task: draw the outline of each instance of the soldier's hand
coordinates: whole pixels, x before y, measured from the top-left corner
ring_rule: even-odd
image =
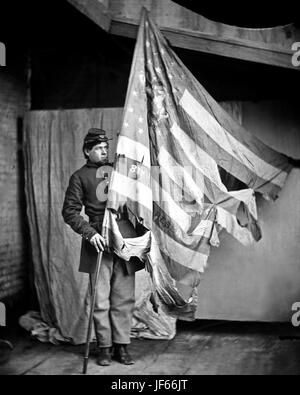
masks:
[[[105,245],[106,245],[105,240],[101,235],[97,233],[90,239],[90,243],[95,247],[98,253],[101,251],[104,251]]]

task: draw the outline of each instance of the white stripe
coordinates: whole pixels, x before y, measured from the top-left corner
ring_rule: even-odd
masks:
[[[213,159],[204,151],[185,133],[182,130],[175,122],[171,128],[171,132],[178,142],[180,146],[184,148],[184,152],[193,165],[203,174],[211,181],[221,190],[227,192],[226,186],[222,183],[217,164],[214,159]]]
[[[161,166],[170,178],[181,188],[189,193],[193,199],[197,201],[202,208],[203,202],[204,197],[203,192],[194,181],[190,175],[187,171],[187,169],[179,165],[171,156],[166,149],[162,146],[160,149],[158,157],[158,161]]]
[[[259,157],[236,139],[222,127],[212,115],[186,90],[185,91],[180,101],[180,104],[183,108],[208,135],[223,149],[245,166],[260,177],[277,185],[282,187],[287,176],[287,173],[269,164]]]
[[[181,208],[173,199],[170,194],[160,187],[159,183],[156,180],[152,179],[153,200],[171,217],[182,230],[182,231],[186,233],[190,227],[191,223],[191,217],[183,210]]]
[[[154,222],[151,228],[159,242],[160,247],[166,255],[167,255],[173,260],[189,268],[200,272],[204,272],[204,269],[207,263],[208,256],[197,251],[194,251],[178,243],[161,230]]]
[[[162,188],[160,186],[158,182],[153,179],[152,178],[153,201],[157,202],[157,203],[172,219],[181,230],[191,236],[197,236],[209,238],[211,234],[211,230],[213,222],[209,220],[201,220],[192,233],[187,233],[191,225],[191,216],[184,211],[173,199],[171,195]]]
[[[149,148],[148,148],[144,145],[129,138],[125,136],[119,136],[116,152],[117,154],[124,155],[128,158],[142,163],[148,168],[150,168],[150,153]]]
[[[233,191],[231,192],[227,190],[226,186],[222,183],[217,164],[208,154],[193,142],[191,138],[185,133],[182,130],[175,122],[171,129],[171,132],[181,146],[183,146],[185,151],[186,155],[193,165],[212,182],[223,192],[228,194],[238,200],[242,201],[246,204],[249,209],[250,213],[257,219],[257,213],[255,200],[254,193],[252,189],[248,189],[240,191]]]
[[[110,185],[109,189],[127,198],[129,198],[141,204],[147,208],[152,212],[152,190],[148,187],[141,183],[136,180],[130,178],[121,174],[114,170],[111,177]],[[108,195],[108,201],[110,201],[110,197]]]
[[[226,229],[228,233],[232,234],[232,236],[236,238],[239,242],[246,246],[247,246],[251,245],[254,241],[254,239],[250,231],[246,228],[241,227],[238,223],[236,217],[225,210],[221,207],[217,205],[217,215],[216,219],[218,223],[221,227]]]

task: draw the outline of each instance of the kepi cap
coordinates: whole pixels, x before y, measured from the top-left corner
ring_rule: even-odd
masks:
[[[102,142],[106,142],[110,140],[112,140],[112,138],[108,138],[106,135],[106,131],[102,129],[96,128],[90,128],[88,131],[88,132],[84,139],[84,145],[101,143]]]

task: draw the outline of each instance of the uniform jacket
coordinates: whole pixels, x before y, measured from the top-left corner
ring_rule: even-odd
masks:
[[[94,246],[89,243],[90,239],[97,233],[101,234],[102,226],[106,204],[108,184],[108,176],[107,171],[112,169],[111,165],[100,166],[97,164],[87,161],[87,163],[73,174],[70,178],[63,205],[62,214],[65,222],[76,232],[81,235],[82,239],[79,272],[92,273],[95,271],[97,259],[97,252]],[[135,237],[136,233],[133,227],[128,221],[120,220],[118,225],[123,237]],[[125,262],[126,268],[128,273],[132,273],[143,268],[143,263],[132,258],[132,262]],[[81,213],[83,207],[87,216],[89,217],[89,221],[84,219]]]

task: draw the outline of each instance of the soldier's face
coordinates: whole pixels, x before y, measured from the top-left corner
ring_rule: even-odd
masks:
[[[108,143],[104,142],[103,142],[94,146],[91,150],[87,150],[86,153],[89,156],[89,160],[94,163],[102,162],[105,163],[108,161]]]

